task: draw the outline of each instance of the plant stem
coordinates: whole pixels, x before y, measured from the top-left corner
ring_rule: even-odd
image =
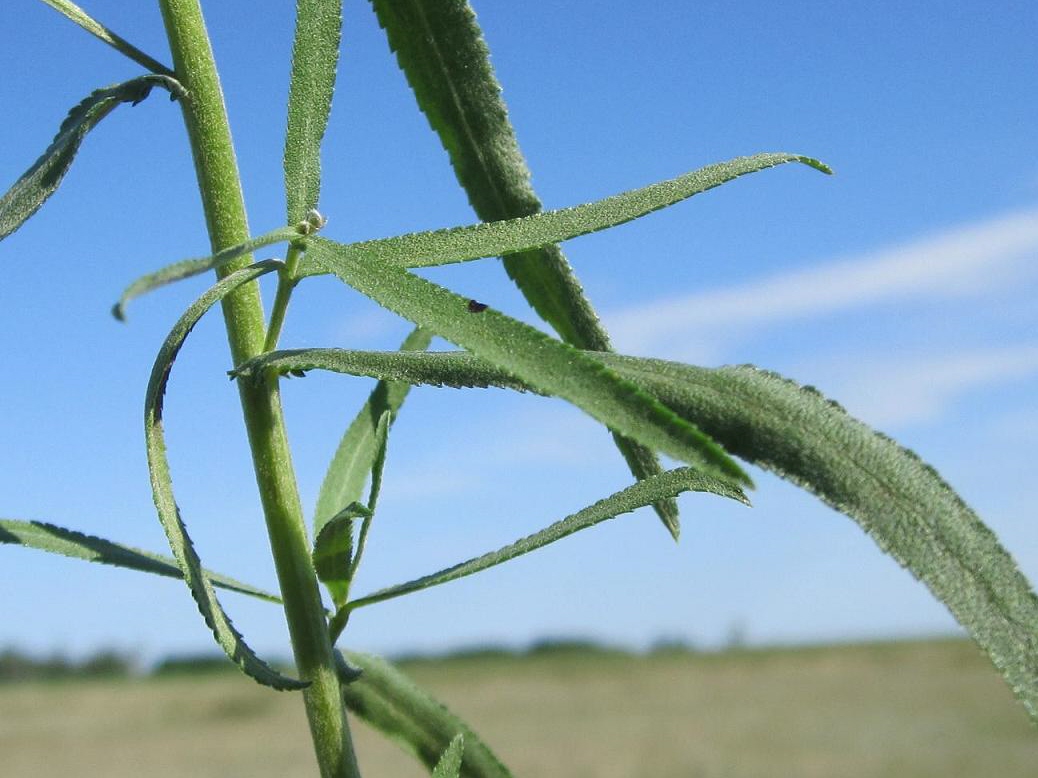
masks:
[[[302,250],[293,243],[288,250],[285,267],[279,274],[279,279],[269,325],[267,329],[263,350],[264,353],[275,350],[281,333],[291,294],[298,281],[297,274]]]
[[[261,382],[238,381],[238,386],[262,504],[299,674],[311,684],[303,693],[317,760],[323,778],[360,778],[344,710],[335,661],[310,550],[287,440],[276,378]],[[198,0],[159,0],[174,61],[175,75],[188,92],[188,98],[181,101],[213,251],[246,241],[249,235],[238,170],[216,66]],[[234,365],[261,353],[265,336],[263,310],[257,286],[249,283],[223,301],[223,312]],[[217,271],[222,276],[250,263],[251,257],[244,256]]]

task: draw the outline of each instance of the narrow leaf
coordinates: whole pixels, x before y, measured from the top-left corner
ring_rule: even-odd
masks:
[[[128,286],[112,309],[113,316],[120,321],[125,321],[126,307],[130,301],[160,287],[222,267],[239,257],[270,245],[292,241],[300,237],[296,228],[285,227],[277,229],[240,244],[226,248],[210,256],[181,260],[137,279]]]
[[[350,503],[360,501],[364,484],[378,455],[377,429],[380,418],[388,411],[392,423],[410,390],[409,383],[381,382],[374,389],[363,407],[345,432],[330,463],[320,489],[314,516],[314,534],[318,534],[325,523]],[[401,344],[401,352],[425,351],[433,337],[431,332],[417,328]]]
[[[68,0],[41,0],[45,3],[105,43],[109,45],[132,60],[154,73],[171,77],[175,76],[174,72],[151,57],[91,17],[79,7]]]
[[[398,268],[341,257],[324,243],[313,243],[306,254],[314,262],[394,312],[442,336],[512,373],[539,391],[558,396],[574,404],[611,429],[635,439],[642,444],[702,468],[719,477],[749,485],[749,478],[723,451],[706,436],[632,384],[620,378],[594,358],[552,338],[534,328],[491,309],[475,314],[468,312],[468,300],[426,280]]]
[[[181,518],[175,501],[165,443],[162,415],[164,393],[174,360],[191,330],[210,308],[240,286],[285,266],[280,262],[271,260],[252,265],[229,275],[212,287],[189,308],[176,324],[162,345],[151,373],[145,401],[145,435],[150,477],[157,511],[177,563],[206,623],[213,632],[218,644],[245,673],[260,683],[281,690],[306,688],[306,683],[283,676],[261,660],[244,641],[221,606],[209,581],[204,575],[200,561]]]
[[[136,105],[145,99],[156,85],[168,90],[174,100],[186,95],[180,83],[166,75],[144,75],[122,83],[96,90],[72,109],[62,123],[57,134],[43,154],[0,199],[0,240],[11,234],[33,215],[56,190],[70,166],[85,135],[119,105],[126,102]]]
[[[998,540],[933,469],[914,454],[856,420],[814,390],[751,367],[708,369],[655,360],[597,354],[599,359],[697,425],[733,453],[799,485],[857,521],[877,544],[928,586],[989,655],[1034,719],[1038,716],[1038,598]],[[323,368],[360,375],[446,386],[498,386],[523,390],[532,388],[501,369],[467,353],[405,354],[312,350],[273,354],[249,368]]]
[[[654,360],[611,358],[611,364],[720,441],[728,450],[799,485],[857,521],[876,543],[929,588],[988,654],[1033,718],[1038,722],[1038,598],[1010,556],[991,531],[934,470],[913,453],[846,414],[842,408],[809,387],[801,387],[774,374],[746,367],[710,370]]]
[[[478,217],[487,223],[541,212],[542,206],[530,183],[530,174],[514,132],[479,24],[470,5],[463,0],[445,3],[438,0],[373,0],[373,7],[421,108],[446,149],[457,177]],[[561,249],[555,244],[503,256],[504,268],[533,308],[570,346],[595,351],[611,351],[610,340]],[[640,479],[663,471],[659,460],[651,450],[630,439],[614,434],[615,442],[635,477]],[[653,506],[675,540],[680,530],[677,503],[670,499]]]
[[[351,564],[353,560],[353,524],[355,519],[360,518],[366,519],[371,517],[371,511],[362,504],[353,502],[325,523],[315,538],[312,559],[318,579],[326,585],[337,607],[341,607],[347,599],[351,577]]]
[[[334,90],[342,23],[341,0],[297,0],[295,35],[293,49],[284,155],[284,166],[288,223],[294,224],[302,220],[318,203],[321,182],[320,147],[326,128]]]
[[[464,751],[464,735],[460,733],[454,737],[454,738],[433,770],[432,774],[432,778],[459,778],[460,776],[462,758]]]
[[[8,543],[70,557],[183,580],[183,575],[175,559],[117,543],[44,522],[0,519],[0,543]],[[281,599],[274,595],[231,578],[203,569],[204,574],[215,586],[275,603],[280,603]]]
[[[583,205],[508,220],[426,232],[412,233],[388,238],[341,245],[324,238],[313,238],[311,245],[326,248],[322,255],[334,252],[340,259],[411,268],[441,265],[518,252],[566,240],[622,224],[676,203],[744,175],[791,162],[799,162],[824,172],[831,172],[824,164],[806,156],[783,153],[765,153],[710,165],[682,176]],[[310,251],[308,255],[313,261],[304,260],[301,273],[305,275],[327,272]]]
[[[418,579],[381,590],[347,604],[348,611],[452,581],[482,571],[543,547],[589,527],[649,505],[662,498],[673,497],[688,491],[708,492],[749,504],[741,489],[690,468],[678,468],[642,480],[559,521],[540,531],[499,549]]]
[[[395,667],[380,657],[353,652],[346,652],[347,660],[363,672],[357,680],[342,687],[344,700],[350,711],[388,736],[413,755],[430,770],[434,769],[444,752],[458,735],[463,735],[465,744],[460,775],[466,778],[511,778],[511,774],[484,743],[467,725]]]

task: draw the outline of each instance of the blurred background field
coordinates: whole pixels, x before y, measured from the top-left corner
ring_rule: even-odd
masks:
[[[987,776],[1031,778],[1038,765],[1038,732],[984,657],[968,641],[946,640],[705,653],[665,647],[643,656],[578,644],[546,644],[522,655],[494,650],[403,662],[406,671],[471,724],[520,778],[722,777],[779,776],[861,778],[879,776],[961,778]],[[302,707],[293,695],[264,689],[232,671],[120,678],[20,682],[0,685],[0,773],[6,778],[63,776],[154,777],[311,776],[316,774]],[[363,770],[372,778],[421,776],[425,774],[411,758],[358,722],[354,725]]]

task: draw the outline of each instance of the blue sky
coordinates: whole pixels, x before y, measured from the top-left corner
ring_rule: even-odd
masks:
[[[627,226],[568,242],[564,249],[621,351],[707,364],[754,363],[816,386],[935,465],[1003,540],[1032,581],[1038,579],[1032,452],[1038,429],[1038,104],[1034,91],[1038,11],[1031,2],[849,3],[661,2],[647,13],[623,2],[475,3],[537,191],[549,208],[591,200],[742,154],[788,150],[820,157],[837,170],[833,178],[790,166],[749,177]],[[190,160],[176,105],[155,98],[114,112],[87,140],[61,190],[25,228],[0,244],[2,349],[7,378],[0,385],[0,516],[46,520],[152,550],[166,548],[148,490],[141,424],[143,394],[154,353],[177,315],[209,282],[197,279],[137,302],[122,326],[107,311],[124,284],[146,270],[207,250]],[[790,642],[944,634],[956,629],[943,607],[845,518],[788,485],[757,471],[753,510],[704,496],[683,496],[683,540],[676,547],[649,511],[631,514],[488,573],[356,613],[345,639],[349,646],[390,652],[578,634],[640,647],[664,636],[717,646],[736,628],[751,642]],[[357,588],[361,592],[426,573],[513,540],[628,484],[630,478],[604,430],[564,403],[492,390],[464,393],[421,388],[413,392],[393,433],[380,512]],[[437,140],[418,111],[366,3],[347,0],[340,84],[327,140],[322,201],[330,238],[347,241],[473,221]],[[201,324],[174,370],[166,412],[174,479],[185,520],[207,565],[263,586],[274,584],[219,320]],[[122,648],[153,657],[169,651],[210,650],[211,640],[182,584],[4,546],[0,574],[4,597],[0,643],[38,651]],[[12,183],[43,149],[68,109],[95,88],[137,75],[137,68],[39,3],[0,6],[0,104],[10,117],[1,130],[0,182]],[[293,4],[209,3],[209,25],[222,73],[254,232],[283,222],[281,155]],[[298,290],[282,342],[287,346],[395,347],[409,326],[330,279],[313,279]],[[305,505],[311,506],[339,435],[371,388],[364,380],[311,374],[283,392]],[[495,259],[425,272],[434,280],[533,322]],[[169,61],[157,10],[149,5],[96,0],[85,8],[160,60]],[[285,631],[277,608],[225,594],[229,612],[257,650],[286,654]]]

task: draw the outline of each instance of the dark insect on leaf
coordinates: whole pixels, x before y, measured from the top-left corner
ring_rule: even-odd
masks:
[[[473,299],[470,299],[467,304],[467,310],[471,313],[478,313],[482,312],[487,309],[488,305],[477,301]]]
[[[305,377],[306,371],[302,369],[289,369],[289,374],[294,377],[301,378]]]

